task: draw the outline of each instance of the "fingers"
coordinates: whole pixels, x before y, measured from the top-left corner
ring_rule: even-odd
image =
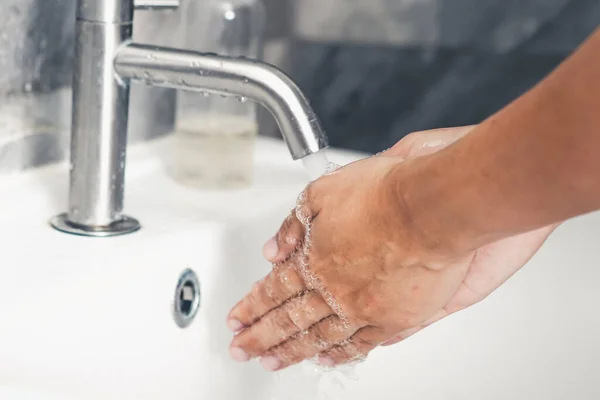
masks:
[[[409,159],[437,152],[455,142],[463,137],[473,130],[476,126],[464,126],[466,127],[445,128],[411,133],[405,137],[390,149],[380,154],[384,156],[400,157],[405,159]]]
[[[307,290],[304,281],[298,273],[293,260],[282,265],[275,267],[267,277],[262,281],[255,284],[250,293],[245,297],[233,308],[228,317],[228,326],[233,332],[237,332],[250,325],[261,318],[270,311],[278,307],[290,299],[295,297]]]
[[[316,292],[308,292],[291,300],[282,306],[270,312],[253,325],[236,336],[230,348],[239,349],[232,352],[237,354],[241,349],[251,358],[261,355],[266,351],[284,342],[292,336],[305,331],[318,322],[333,314],[332,310]]]
[[[367,327],[360,330],[349,339],[342,343],[333,347],[319,356],[319,364],[328,367],[364,360],[369,353],[378,346],[381,342],[385,340],[385,336],[380,329],[373,327]]]
[[[304,331],[289,340],[278,346],[269,350],[261,359],[261,363],[265,369],[272,371],[280,370],[314,357],[322,352],[330,349],[334,346],[348,340],[359,328],[349,326],[336,316],[331,316],[310,327],[309,331]]]
[[[312,195],[314,185],[310,184],[300,195],[298,199],[297,206],[283,223],[277,234],[264,245],[263,254],[266,259],[273,263],[279,263],[284,261],[289,258],[296,249],[302,244],[305,237],[306,229],[316,214],[314,204],[314,199]]]

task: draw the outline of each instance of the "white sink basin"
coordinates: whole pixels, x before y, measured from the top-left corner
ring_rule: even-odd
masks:
[[[600,300],[600,251],[596,243],[600,230],[600,213],[578,219],[563,226],[524,270],[482,304],[441,322],[401,344],[377,351],[356,370],[358,381],[340,376],[344,387],[335,387],[336,374],[319,375],[306,364],[275,375],[263,371],[257,363],[237,364],[229,359],[227,348],[231,337],[225,326],[226,313],[270,267],[261,257],[262,244],[275,233],[308,179],[299,164],[291,162],[284,144],[261,138],[257,148],[256,183],[250,190],[227,192],[192,191],[178,186],[165,175],[159,155],[166,153],[164,141],[143,145],[129,152],[126,212],[142,221],[143,229],[132,235],[108,239],[80,238],[59,233],[49,228],[48,219],[66,208],[67,169],[62,165],[0,179],[0,225],[4,229],[0,236],[0,399],[110,399],[317,400],[318,385],[325,386],[334,399],[518,399],[600,399],[599,369],[600,353],[600,317],[596,306]],[[179,274],[191,267],[201,280],[201,307],[191,327],[179,329],[172,316],[172,303]],[[361,157],[354,153],[332,152],[332,160],[343,164]]]

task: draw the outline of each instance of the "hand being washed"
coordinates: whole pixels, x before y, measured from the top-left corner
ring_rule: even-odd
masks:
[[[250,292],[228,315],[228,325],[236,333],[230,348],[232,357],[241,362],[258,356],[267,370],[279,370],[316,356],[322,365],[331,366],[361,359],[379,345],[395,343],[448,315],[474,304],[487,296],[526,263],[540,247],[555,227],[549,227],[491,244],[476,251],[458,252],[450,247],[431,242],[421,227],[414,226],[409,210],[404,207],[398,192],[399,182],[391,179],[392,171],[409,166],[411,160],[440,150],[468,134],[470,127],[416,133],[407,137],[385,153],[347,166],[314,182],[307,188],[298,208],[286,220],[277,235],[264,248],[265,257],[275,264],[273,271]]]

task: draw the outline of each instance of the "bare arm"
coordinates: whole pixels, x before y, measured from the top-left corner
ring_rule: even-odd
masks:
[[[600,29],[553,73],[528,93],[480,125],[469,135],[444,151],[414,162],[412,169],[402,165],[397,168],[399,191],[417,227],[421,227],[433,246],[454,237],[452,244],[458,251],[471,250],[504,237],[531,230],[589,212],[600,209]]]

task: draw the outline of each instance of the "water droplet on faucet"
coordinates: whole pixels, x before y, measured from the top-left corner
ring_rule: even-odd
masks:
[[[237,100],[241,103],[245,103],[247,101],[246,97],[242,96],[238,97],[237,96]]]

